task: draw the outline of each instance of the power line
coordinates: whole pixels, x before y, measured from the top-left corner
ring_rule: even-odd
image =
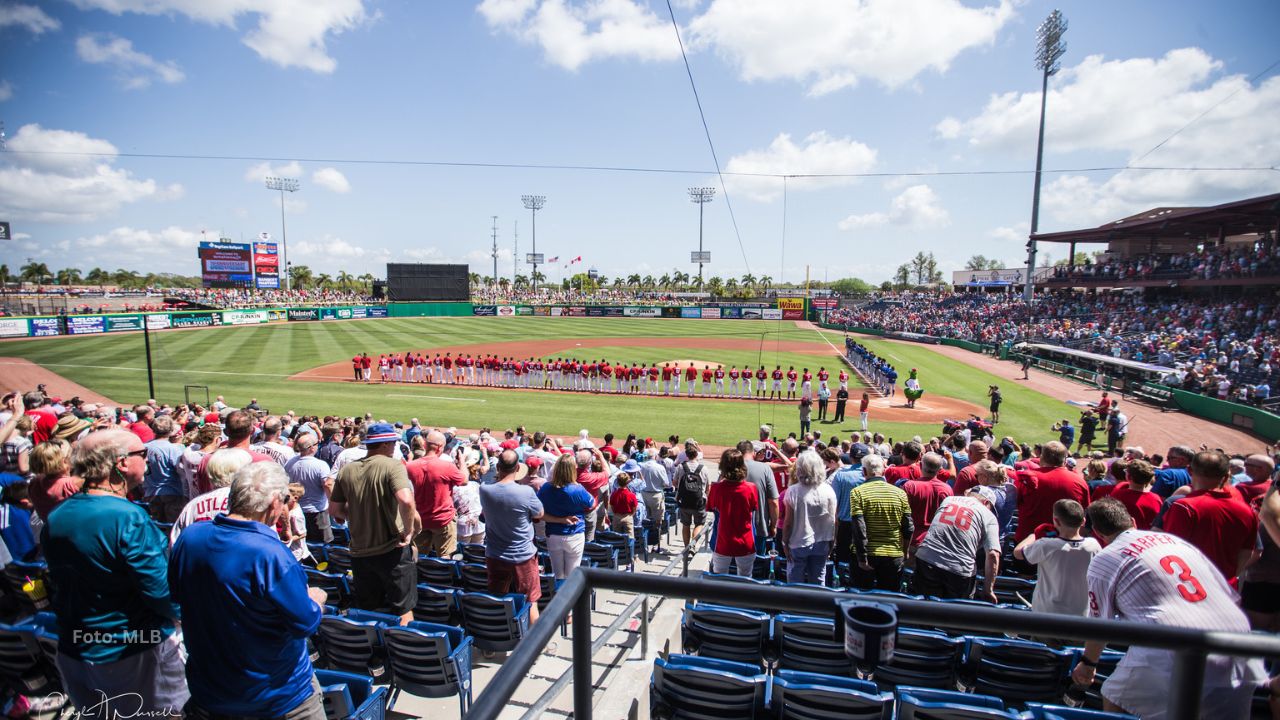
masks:
[[[339,165],[363,165],[548,170],[691,175],[706,175],[714,172],[722,177],[726,176],[783,179],[864,179],[914,177],[945,177],[1027,175],[1034,174],[1034,169],[961,170],[951,171],[892,171],[849,173],[767,173],[678,168],[600,165],[548,164],[501,162],[445,161],[366,158],[256,156],[252,155],[218,155],[174,153],[121,153],[66,151],[18,151],[0,148],[0,154],[16,155],[88,157],[175,160],[268,162],[274,163],[293,162]],[[1280,171],[1277,166],[1146,166],[1124,165],[1045,169],[1043,173],[1089,173],[1123,171],[1182,171],[1215,172]]]
[[[732,206],[730,197],[716,152],[709,128],[683,44],[670,0],[666,0],[675,35],[679,46],[686,71],[695,100],[716,170],[716,173],[720,180],[726,206],[729,212],[737,241],[743,258],[744,264],[750,273],[750,266],[749,261]]]

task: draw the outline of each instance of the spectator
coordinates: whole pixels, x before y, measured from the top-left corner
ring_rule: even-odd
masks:
[[[1037,526],[1052,522],[1052,506],[1060,499],[1071,499],[1084,506],[1089,505],[1089,487],[1082,478],[1064,466],[1067,454],[1066,446],[1056,441],[1050,441],[1042,447],[1037,467],[1018,472],[1016,479],[1018,491],[1018,523],[1014,539],[1019,542],[1034,531]]]
[[[628,473],[620,471],[615,478],[616,488],[610,496],[609,502],[612,515],[611,528],[627,537],[634,537],[634,518],[638,505],[638,500],[633,492],[628,488],[631,479]]]
[[[83,480],[70,475],[72,448],[71,444],[63,440],[54,439],[38,445],[31,453],[30,466],[33,477],[30,483],[29,496],[33,506],[41,518],[47,522],[54,508],[68,498],[80,491]]]
[[[1155,481],[1153,490],[1164,499],[1169,498],[1176,489],[1191,484],[1191,478],[1188,468],[1195,453],[1190,447],[1183,445],[1170,447],[1166,455],[1168,466],[1155,470]]]
[[[1053,508],[1053,523],[1051,528],[1040,527],[1021,541],[1014,549],[1014,557],[1038,567],[1038,581],[1032,599],[1032,611],[1081,616],[1088,614],[1087,574],[1091,560],[1102,548],[1095,538],[1085,538],[1081,533],[1085,520],[1085,510],[1077,501],[1064,499],[1056,502]]]
[[[850,498],[852,490],[863,482],[863,475],[860,463],[854,463],[855,457],[847,454],[842,458],[833,448],[826,448],[821,454],[828,473],[828,480],[836,497],[837,509],[836,533],[834,541],[834,557],[837,563],[844,563],[852,567],[854,560],[852,552],[852,517],[850,513]]]
[[[546,513],[576,519],[574,523],[563,523],[547,520],[546,525],[547,546],[551,561],[553,573],[557,580],[564,580],[581,562],[584,550],[586,522],[582,519],[593,510],[596,500],[578,481],[578,463],[574,456],[562,455],[553,468],[551,481],[544,484],[536,493]]]
[[[1265,454],[1255,454],[1247,457],[1244,462],[1244,473],[1249,477],[1249,482],[1242,482],[1234,486],[1247,504],[1254,505],[1269,490],[1271,483],[1271,477],[1275,470],[1275,461]]]
[[[229,488],[236,472],[245,465],[252,463],[252,458],[245,450],[229,449],[218,453],[207,463],[206,470],[209,481],[214,489],[190,500],[179,515],[170,531],[170,543],[175,543],[185,528],[198,522],[211,520],[218,515],[227,511],[229,499]]]
[[[1163,503],[1158,495],[1152,491],[1152,485],[1155,475],[1151,464],[1144,460],[1136,460],[1124,465],[1127,482],[1116,485],[1109,496],[1123,503],[1134,522],[1136,528],[1140,530],[1151,529],[1155,520],[1163,508]]]
[[[590,496],[593,502],[589,510],[583,516],[585,520],[585,529],[584,536],[586,541],[594,541],[601,495],[609,484],[609,475],[605,468],[609,465],[602,453],[587,441],[578,443],[589,446],[577,451],[576,456],[578,477],[577,482]],[[646,472],[655,477],[661,476],[669,484],[669,475],[660,462],[651,460],[641,465],[642,472]],[[645,465],[651,466],[646,470]]]
[[[1162,527],[1166,532],[1179,536],[1201,550],[1230,583],[1251,559],[1258,533],[1258,518],[1229,483],[1229,461],[1224,455],[1215,451],[1204,451],[1195,455],[1189,468],[1192,477],[1191,492],[1172,501],[1163,518]]]
[[[393,427],[385,423],[375,423],[369,427],[363,442],[367,450],[366,456],[349,464],[339,472],[330,498],[329,513],[335,518],[348,521],[354,585],[354,605],[362,609],[386,612],[400,616],[402,625],[410,622],[417,597],[416,568],[412,541],[421,530],[422,522],[414,503],[413,489],[403,464],[393,458],[398,437]]]
[[[979,484],[977,477],[977,463],[988,457],[988,446],[983,440],[973,440],[967,446],[968,465],[959,469],[952,484],[953,494],[962,495]]]
[[[821,457],[814,450],[805,450],[796,461],[795,482],[787,489],[784,499],[786,508],[783,531],[780,535],[787,559],[787,582],[826,585],[826,565],[835,536],[837,512],[835,492],[826,481],[826,474]]]
[[[1248,620],[1234,602],[1234,593],[1211,561],[1194,546],[1179,539],[1135,529],[1122,503],[1112,498],[1102,498],[1087,509],[1094,534],[1107,546],[1092,559],[1087,576],[1091,616],[1146,624],[1191,628],[1202,631],[1249,632]],[[1136,714],[1141,717],[1163,717],[1168,705],[1169,684],[1175,651],[1134,646],[1129,648],[1101,689],[1106,711]],[[1255,687],[1267,678],[1261,660],[1210,654],[1207,659],[1201,689],[1201,717],[1247,718]],[[1092,685],[1105,640],[1087,642],[1071,677],[1075,684],[1086,687]]]
[[[632,486],[645,506],[645,514],[655,526],[661,523],[665,510],[664,490],[670,486],[670,478],[661,464],[651,459],[652,448],[648,452],[641,451],[635,472],[631,472]],[[645,542],[655,552],[659,552],[657,528],[647,534]]]
[[[174,633],[178,610],[171,600],[168,579],[167,542],[143,509],[125,499],[128,493],[142,483],[146,469],[147,448],[135,434],[120,430],[99,431],[74,446],[72,472],[84,480],[84,491],[67,498],[50,515],[41,538],[53,587],[52,606],[56,616],[59,638],[57,663],[63,686],[77,710],[89,713],[102,699],[133,693],[137,713],[180,715],[188,696],[179,639]]]
[[[923,454],[923,446],[919,441],[913,440],[904,444],[901,449],[901,459],[900,463],[892,465],[885,470],[884,479],[891,484],[901,487],[901,481],[919,479],[922,475],[920,462]]]
[[[58,421],[58,416],[49,405],[48,399],[43,392],[38,390],[25,393],[22,398],[26,416],[32,417],[33,427],[31,438],[32,444],[37,445],[51,438]]]
[[[676,466],[674,481],[683,545],[688,548],[701,532],[706,519],[707,495],[710,483],[704,465],[697,460],[700,456],[698,444],[690,438],[686,443],[686,460]]]
[[[499,595],[511,592],[525,594],[530,608],[530,621],[535,623],[538,617],[537,601],[541,596],[537,551],[533,543],[534,533],[533,523],[544,519],[544,508],[533,489],[521,483],[528,475],[528,467],[521,463],[515,449],[505,449],[498,455],[497,478],[494,483],[481,486],[480,497],[486,524],[486,562],[489,591]],[[577,523],[578,517],[558,518],[546,517],[546,522]]]
[[[224,420],[223,429],[226,439],[220,448],[202,458],[196,474],[197,488],[201,493],[206,493],[213,489],[207,474],[207,465],[212,457],[222,450],[231,449],[240,449],[248,452],[253,462],[275,462],[272,456],[253,450],[251,446],[251,440],[254,429],[254,417],[249,413],[242,410],[237,410],[229,413]]]
[[[901,590],[904,556],[914,532],[910,506],[905,492],[885,481],[885,461],[876,454],[864,458],[862,462],[865,481],[851,492],[850,510],[853,521],[854,554],[855,558],[854,581],[861,589]]]
[[[281,440],[283,425],[281,418],[275,417],[269,417],[262,424],[259,442],[252,445],[250,449],[270,457],[278,464],[283,466],[295,456],[295,451]]]
[[[182,610],[185,643],[188,652],[187,677],[191,692],[187,715],[196,718],[220,716],[318,718],[325,716],[305,640],[318,629],[326,594],[320,588],[308,588],[305,573],[291,552],[280,542],[272,526],[285,511],[288,477],[278,464],[250,464],[238,471],[230,489],[229,512],[184,533],[173,549],[169,577],[174,596]]]
[[[447,558],[453,555],[457,546],[457,533],[456,512],[453,500],[453,489],[466,484],[465,455],[459,452],[455,460],[443,456],[446,440],[444,434],[435,429],[425,434],[425,453],[422,458],[409,462],[405,467],[413,492],[413,499],[423,527],[414,541],[420,554]]]
[[[1008,479],[1009,469],[1005,466],[988,459],[977,463],[976,477],[980,486],[986,487],[994,491],[997,497],[994,509],[1002,536],[1009,531],[1014,516],[1018,506],[1019,493],[1016,484]]]
[[[485,536],[485,525],[482,519],[482,509],[480,501],[479,489],[481,484],[480,479],[487,470],[489,461],[487,449],[482,449],[482,462],[470,464],[467,469],[469,479],[467,483],[453,489],[453,500],[457,514],[458,541],[464,544],[483,544]]]
[[[148,510],[151,517],[159,523],[172,523],[188,501],[185,484],[179,470],[186,447],[173,439],[180,436],[181,429],[176,427],[172,415],[162,415],[155,418],[152,424],[154,439],[147,443],[147,467],[142,494],[148,503]]]
[[[732,561],[739,576],[751,577],[755,556],[755,543],[752,536],[755,514],[760,504],[758,492],[754,484],[747,481],[747,470],[742,452],[733,447],[724,451],[719,462],[720,480],[709,488],[707,509],[717,514],[715,543],[712,556],[711,569],[713,573],[726,573]]]
[[[747,469],[747,481],[756,488],[758,502],[753,515],[753,535],[756,554],[766,554],[768,550],[768,540],[776,533],[779,515],[779,494],[774,472],[779,468],[785,469],[790,467],[786,459],[775,453],[776,461],[768,463],[764,462],[766,451],[762,446],[758,452],[754,442],[745,440],[738,443],[736,449],[743,454],[744,462]]]
[[[342,431],[341,426],[335,422],[326,422],[321,429],[321,442],[315,456],[332,468],[335,461],[344,448],[341,443]]]
[[[997,602],[993,588],[999,569],[1001,547],[996,517],[991,510],[996,500],[995,492],[979,486],[963,496],[948,496],[942,501],[935,519],[916,551],[916,565],[913,577],[914,593],[941,598],[972,598],[975,590],[978,557],[985,559],[984,586],[979,598],[992,603]]]
[[[0,448],[0,473],[6,473],[26,477],[32,472],[30,465],[30,455],[33,445],[31,438],[34,427],[34,422],[30,416],[23,415],[14,420],[14,429],[12,433]]]
[[[918,479],[904,481],[898,484],[906,494],[910,505],[915,532],[911,544],[915,546],[922,542],[937,511],[947,497],[951,497],[953,493],[950,485],[938,478],[938,474],[943,468],[944,459],[939,455],[931,452],[925,454],[919,463],[921,474]]]
[[[329,497],[333,489],[333,481],[329,477],[330,467],[316,456],[320,441],[312,434],[303,434],[294,443],[295,456],[287,461],[284,466],[290,483],[303,486],[303,494],[299,502],[306,526],[306,541],[327,544],[333,541],[333,533],[328,513]]]

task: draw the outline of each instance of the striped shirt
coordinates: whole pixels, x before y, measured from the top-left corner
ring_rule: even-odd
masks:
[[[877,557],[902,557],[904,553],[902,530],[903,517],[910,515],[911,509],[905,492],[879,478],[871,478],[852,490],[850,494],[850,513],[853,518],[863,516],[867,531],[867,555]]]

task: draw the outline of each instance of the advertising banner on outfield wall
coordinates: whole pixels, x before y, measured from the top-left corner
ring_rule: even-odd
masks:
[[[741,308],[741,318],[746,319],[758,320],[763,318],[763,314],[766,309],[751,307]]]
[[[681,312],[682,308],[678,307],[665,307],[661,308],[658,316],[665,318],[677,318],[681,317]]]
[[[655,307],[624,307],[624,316],[631,317],[662,317],[662,309]]]
[[[798,311],[803,312],[804,308],[804,298],[795,297],[797,298],[778,298],[777,302],[778,308],[784,311]]]
[[[351,319],[365,319],[367,316],[367,309],[364,307],[357,306],[350,308],[351,315]]]
[[[135,331],[143,329],[142,321],[142,316],[138,315],[123,315],[119,316],[105,316],[106,332],[127,331]]]
[[[280,308],[275,308],[266,310],[268,322],[278,322],[287,321],[288,318],[286,309]]]
[[[558,307],[550,307],[550,315],[554,317],[564,316],[564,308]]]
[[[834,298],[814,298],[810,300],[814,308],[828,310],[837,308],[839,305],[839,301]]]
[[[496,311],[496,316],[510,317],[515,315],[515,307],[503,305],[501,306],[497,306]]]
[[[49,318],[31,318],[31,335],[37,337],[55,336],[62,334],[61,318],[51,317]]]
[[[150,314],[145,316],[146,320],[146,325],[148,329],[153,330],[168,329],[171,325],[170,315],[166,314]]]
[[[599,306],[588,306],[587,309],[587,315],[591,317],[602,317],[605,315],[603,307]]]
[[[0,337],[27,337],[30,333],[30,324],[28,320],[24,318],[0,318]]]
[[[717,307],[703,307],[701,310],[701,318],[706,319],[721,319],[721,308]]]
[[[385,306],[372,306],[367,308],[368,312],[368,317],[373,318],[385,318],[389,317],[389,309]]]
[[[622,317],[624,314],[624,307],[609,306],[603,308],[603,315],[609,317]]]
[[[783,319],[783,310],[775,308],[762,308],[762,319],[769,320],[778,320]]]
[[[553,308],[546,306],[535,306],[533,309],[533,314],[536,316],[551,316]]]
[[[472,311],[475,316],[495,316],[497,312],[497,306],[493,305],[473,305]]]
[[[685,318],[701,318],[701,309],[697,307],[680,307],[680,317]]]
[[[219,324],[219,318],[217,313],[205,312],[197,313],[175,314],[171,316],[171,324],[175,327],[206,327]]]
[[[287,312],[287,319],[290,321],[314,321],[320,319],[319,310],[315,308],[290,308]]]
[[[574,317],[582,317],[586,316],[586,308],[582,306],[574,306],[566,308],[566,315]]]
[[[743,308],[735,306],[725,307],[721,308],[721,317],[728,319],[740,319],[742,316],[742,312]]]
[[[268,321],[268,315],[266,310],[250,310],[246,311],[223,311],[223,325],[239,325],[264,323]]]
[[[104,318],[101,316],[67,316],[67,334],[72,335],[95,334],[103,333],[106,331]]]
[[[533,316],[533,307],[529,306],[516,306],[516,316]]]

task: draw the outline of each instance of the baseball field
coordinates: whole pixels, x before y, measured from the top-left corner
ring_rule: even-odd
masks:
[[[583,429],[664,437],[672,431],[716,445],[752,436],[761,424],[770,423],[782,434],[800,429],[796,402],[609,395],[432,384],[358,383],[351,381],[350,358],[361,351],[373,355],[411,351],[486,353],[512,357],[607,359],[612,363],[693,363],[745,367],[829,369],[834,394],[844,336],[785,321],[563,318],[425,318],[272,324],[152,332],[150,337],[157,400],[172,403],[184,401],[184,386],[206,386],[235,406],[256,398],[264,409],[312,414],[363,414],[392,419],[420,418],[425,425],[504,428],[522,424],[568,435]],[[969,412],[985,414],[987,386],[999,383],[1005,396],[1000,433],[1037,439],[1049,437],[1048,427],[1069,413],[1061,397],[1050,397],[923,346],[858,338],[874,351],[888,357],[902,373],[917,367],[926,393],[915,409],[906,409],[902,397],[874,399],[870,414],[870,428],[896,438],[938,434],[942,418],[966,418]],[[140,332],[4,342],[0,355],[28,361],[119,403],[136,402],[148,396],[144,339]],[[855,374],[850,381],[851,402],[844,423],[820,422],[814,407],[814,429],[842,436],[858,428],[857,403],[863,388]]]

